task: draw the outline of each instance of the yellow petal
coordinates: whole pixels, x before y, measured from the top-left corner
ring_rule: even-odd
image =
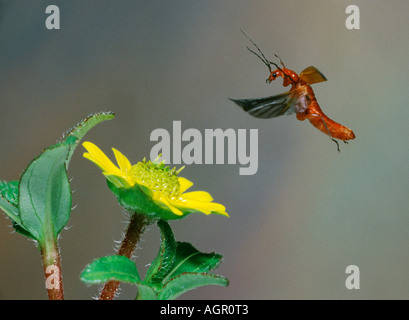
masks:
[[[166,198],[167,197],[160,197],[154,200],[157,204],[163,207],[165,207],[170,210],[176,215],[181,216],[183,215],[183,212],[171,204]]]
[[[212,202],[213,200],[212,196],[207,192],[203,191],[195,191],[191,192],[188,192],[183,194],[182,197],[185,199],[187,199],[195,201]]]
[[[120,188],[130,188],[131,186],[126,179],[123,178],[117,175],[112,175],[108,173],[104,172],[103,173],[103,174],[106,178],[107,179],[117,187]]]
[[[121,172],[121,177],[125,180],[126,180],[128,185],[130,186],[134,186],[136,182],[131,171],[132,166],[130,162],[121,152],[114,148],[112,148],[113,151]]]
[[[203,201],[193,200],[186,198],[182,197],[178,199],[170,199],[169,201],[171,205],[178,208],[183,210],[184,209],[188,210],[192,212],[193,211],[201,212],[207,215],[211,214],[212,213],[219,214],[227,216],[229,216],[225,211],[225,207],[222,205],[218,203]]]
[[[182,193],[186,191],[188,189],[193,185],[193,182],[192,182],[187,179],[182,177],[178,177],[178,179],[180,186],[180,193]]]
[[[83,156],[93,162],[98,166],[104,171],[111,174],[116,175],[120,175],[121,173],[118,167],[116,167],[108,157],[94,144],[90,142],[87,141],[83,143],[84,148],[88,151],[88,153],[84,153]]]
[[[130,170],[132,166],[130,162],[121,152],[114,148],[112,148],[112,149],[114,153],[115,157],[120,169],[125,173],[128,173]]]

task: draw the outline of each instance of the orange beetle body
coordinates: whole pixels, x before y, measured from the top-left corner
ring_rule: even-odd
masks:
[[[339,146],[335,138],[347,143],[347,141],[355,138],[354,132],[350,129],[334,121],[326,116],[322,111],[317,101],[313,90],[310,85],[315,83],[322,82],[327,80],[319,70],[312,66],[308,67],[300,73],[300,75],[291,70],[286,68],[280,58],[276,55],[283,67],[281,68],[276,64],[266,59],[262,52],[252,40],[243,32],[245,36],[249,39],[258,50],[259,54],[247,47],[247,49],[261,59],[267,66],[270,72],[266,82],[270,83],[279,77],[283,77],[283,87],[291,86],[290,90],[282,94],[264,98],[252,99],[244,99],[238,100],[230,99],[251,115],[258,118],[266,119],[295,113],[298,120],[302,121],[308,119],[312,125],[322,132],[328,135],[332,141],[336,143],[339,152]],[[272,70],[271,65],[276,65],[277,69]]]
[[[285,87],[291,84],[292,86],[289,92],[298,102],[296,106],[297,111],[296,116],[298,120],[302,121],[308,119],[312,125],[324,133],[329,135],[330,137],[345,141],[354,139],[355,135],[352,130],[334,121],[326,116],[322,111],[317,101],[313,90],[307,81],[314,83],[322,81],[326,81],[325,77],[314,67],[309,67],[301,73],[300,77],[293,71],[286,68],[278,69],[271,72],[267,82],[273,81],[278,77],[283,77],[283,86]]]

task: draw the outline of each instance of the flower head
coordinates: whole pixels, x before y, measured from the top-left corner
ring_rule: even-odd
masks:
[[[120,204],[128,210],[141,213],[153,218],[157,218],[167,220],[179,219],[193,212],[201,212],[205,214],[219,214],[228,216],[223,205],[213,202],[213,198],[209,193],[202,191],[184,192],[194,184],[190,180],[177,176],[183,168],[176,170],[176,168],[171,169],[163,163],[156,160],[152,162],[144,160],[134,165],[120,152],[112,147],[118,166],[117,166],[94,144],[90,142],[84,142],[83,145],[88,152],[84,153],[84,157],[93,162],[102,169],[111,190],[117,197]]]

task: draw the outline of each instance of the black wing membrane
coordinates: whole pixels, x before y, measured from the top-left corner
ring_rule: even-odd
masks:
[[[252,99],[244,99],[238,100],[230,99],[243,109],[251,115],[257,118],[266,119],[277,117],[283,115],[288,115],[292,114],[296,112],[294,106],[295,99],[287,92],[282,94],[264,98]]]

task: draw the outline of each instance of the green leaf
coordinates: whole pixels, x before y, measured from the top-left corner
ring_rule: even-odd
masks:
[[[15,181],[0,181],[0,196],[7,200],[9,203],[16,207],[18,206],[18,187],[19,181],[17,180],[13,180]]]
[[[71,157],[77,145],[88,131],[100,122],[114,118],[114,114],[110,112],[102,112],[90,115],[68,131],[62,142],[46,149],[36,158],[31,162],[24,172],[19,181],[0,182],[0,209],[4,211],[12,221],[15,231],[39,241],[41,246],[48,241],[55,240],[68,221],[71,210],[71,191],[66,170]]]
[[[7,199],[0,195],[0,209],[4,211],[11,220],[17,223],[20,223],[21,221],[20,217],[19,216],[19,209],[10,203]]]
[[[171,271],[176,254],[176,244],[173,233],[168,223],[162,220],[157,222],[161,233],[161,245],[158,253],[156,257],[152,263],[145,277],[145,282],[160,283],[167,275]]]
[[[19,181],[10,181],[8,182],[4,181],[0,181],[0,209],[2,209],[12,221],[13,227],[15,231],[21,234],[30,238],[35,239],[31,233],[26,230],[22,224],[19,211],[18,204],[18,189]]]
[[[147,273],[144,281],[137,283],[138,291],[137,300],[147,300],[158,299],[163,300],[176,298],[185,292],[194,288],[206,285],[220,285],[227,286],[228,282],[227,278],[209,273],[207,272],[218,267],[222,259],[221,254],[211,253],[203,253],[194,248],[190,243],[184,242],[176,242],[170,226],[167,222],[160,220],[158,223],[161,233],[161,247],[157,255]]]
[[[21,221],[20,214],[18,206],[18,189],[19,181],[10,181],[8,182],[4,181],[0,181],[0,209],[2,209],[12,221],[13,228],[19,233],[30,238],[35,239],[33,235],[24,228]]]
[[[65,137],[62,141],[68,144],[72,144],[72,147],[67,158],[67,167],[70,160],[74,152],[76,147],[88,131],[101,122],[107,120],[112,120],[116,115],[112,112],[100,112],[98,113],[91,114],[81,121],[66,133]]]
[[[128,211],[141,213],[147,216],[148,218],[158,220],[174,220],[181,219],[187,215],[180,215],[182,216],[175,215],[172,211],[167,208],[162,207],[155,203],[152,199],[148,194],[149,193],[143,191],[144,186],[140,185],[136,185],[130,188],[119,188],[113,183],[107,179],[107,184],[109,188],[114,194],[117,198],[119,205]],[[115,178],[111,175],[111,179]]]
[[[164,280],[165,282],[171,277],[175,277],[183,273],[188,272],[204,273],[216,268],[217,268],[221,261],[222,257],[220,254],[212,253],[203,253],[199,251],[195,248],[189,243],[185,242],[177,242],[176,252],[176,256],[173,264],[172,269]]]
[[[136,285],[138,289],[138,292],[136,297],[135,300],[158,300],[158,296],[155,290],[151,287],[141,282],[137,282]]]
[[[86,283],[93,284],[99,284],[114,280],[122,282],[133,283],[137,283],[140,279],[135,263],[126,257],[124,256],[115,255],[113,256],[108,256],[99,258],[95,260],[85,268],[81,275],[81,280]]]
[[[13,227],[16,232],[21,234],[21,235],[25,236],[34,240],[38,240],[27,230],[26,230],[24,226],[13,221],[12,222]]]
[[[68,221],[71,209],[71,191],[65,164],[71,146],[61,143],[44,150],[41,154],[30,163],[21,177],[19,185],[19,205],[21,222],[25,229],[42,245],[45,241],[49,241],[56,238]]]
[[[19,216],[18,201],[18,181],[12,181],[8,182],[4,181],[0,181],[0,207],[9,217],[13,222],[17,223],[21,223],[21,220]]]
[[[174,299],[186,292],[192,289],[196,288],[200,286],[211,285],[215,285],[228,286],[229,282],[227,278],[220,276],[207,273],[183,273],[171,279],[163,288],[158,296],[159,300],[167,300]]]

